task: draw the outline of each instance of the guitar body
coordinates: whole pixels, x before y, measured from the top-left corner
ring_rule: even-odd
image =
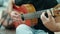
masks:
[[[21,14],[23,14],[32,13],[36,11],[33,5],[31,4],[24,4],[19,7],[17,6],[14,6],[15,10],[16,10]],[[37,24],[38,20],[37,18],[32,18],[34,19],[29,19],[23,20],[25,21],[24,25],[25,24],[29,26],[33,26]],[[19,24],[18,23],[14,23],[14,24],[16,28]],[[32,17],[32,16],[31,15],[31,17]]]

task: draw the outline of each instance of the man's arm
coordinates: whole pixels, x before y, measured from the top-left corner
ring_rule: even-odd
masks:
[[[11,13],[13,9],[13,0],[9,0],[7,8],[6,12],[7,11],[9,13]]]

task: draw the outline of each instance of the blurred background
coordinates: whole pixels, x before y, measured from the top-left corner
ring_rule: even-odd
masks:
[[[57,0],[58,3],[60,3],[60,0]]]

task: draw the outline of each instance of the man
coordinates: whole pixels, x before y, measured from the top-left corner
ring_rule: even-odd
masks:
[[[34,26],[30,28],[30,27],[24,24],[19,25],[16,30],[16,34],[47,34],[47,31],[49,34],[55,34],[47,28],[46,28],[46,26],[44,26],[44,24],[42,22],[41,19],[38,19],[38,22],[37,25]],[[15,0],[15,2],[14,2],[16,5],[19,5],[19,6],[23,4],[28,4],[29,3],[29,4],[33,4],[35,7],[36,8],[36,11],[44,10],[44,9],[48,9],[51,8],[57,5],[57,3],[56,0],[18,0],[19,1]],[[21,20],[23,22],[21,19],[18,18],[16,18],[19,17],[19,15],[10,15],[15,18],[11,18],[15,20],[18,19],[19,22]],[[54,3],[52,4],[52,3]],[[45,4],[46,4],[46,5]],[[14,16],[15,16],[15,17]]]
[[[23,34],[47,34],[47,32],[50,34],[55,34],[47,28],[46,29],[46,25],[45,27],[44,25],[41,20],[42,19],[38,19],[38,21],[37,25],[36,25],[31,28],[28,26],[24,24],[18,26],[16,30],[16,34],[20,34],[18,33]],[[58,4],[56,0],[17,0],[19,1],[15,0],[15,4],[19,6],[23,4],[33,4],[36,9],[36,11],[38,11],[51,8],[57,5]],[[12,16],[13,16],[13,15],[12,14]]]

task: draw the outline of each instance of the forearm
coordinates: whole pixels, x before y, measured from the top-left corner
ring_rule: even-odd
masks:
[[[60,23],[56,23],[58,31],[60,31]]]
[[[7,11],[10,13],[12,11],[13,7],[13,1],[11,0],[9,0]]]

